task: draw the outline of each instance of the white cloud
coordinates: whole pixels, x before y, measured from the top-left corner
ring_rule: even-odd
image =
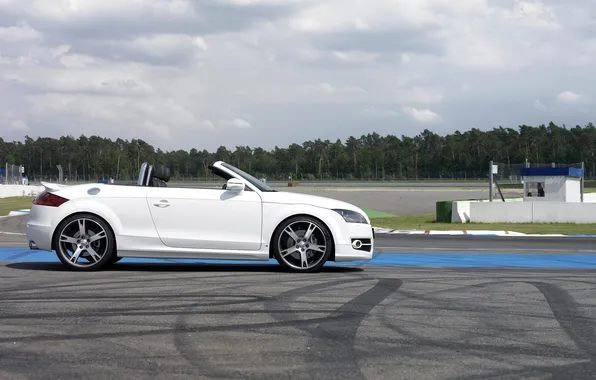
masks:
[[[215,127],[212,121],[210,120],[204,120],[199,124],[200,128],[204,129],[211,130],[215,129]]]
[[[547,98],[563,104],[588,105],[595,94],[596,41],[592,27],[596,4],[589,0],[513,0],[376,0],[373,6],[360,0],[225,0],[214,2],[187,0],[0,0],[0,124],[9,126],[2,138],[22,140],[25,131],[32,136],[99,133],[108,137],[140,137],[164,149],[215,149],[221,145],[281,146],[319,137],[333,139],[370,133],[372,122],[377,130],[394,128],[396,119],[414,120],[401,126],[400,134],[413,135],[430,126],[438,133],[449,132],[464,125],[478,125],[488,128],[501,125],[514,127],[528,119],[547,123],[554,118],[568,125],[585,124],[596,114],[586,106],[584,111],[569,113],[569,107],[553,107]],[[241,129],[251,131],[240,136]]]
[[[368,118],[387,118],[396,117],[399,115],[396,111],[389,109],[380,109],[376,107],[372,106],[370,107],[364,108],[361,112],[362,115]]]
[[[24,131],[28,130],[28,126],[27,125],[24,121],[20,120],[13,120],[10,124],[13,130]]]
[[[417,87],[399,89],[396,94],[396,101],[403,103],[433,104],[442,103],[444,99],[444,95],[442,90],[437,87]]]
[[[23,43],[23,42],[39,40],[41,38],[41,34],[36,30],[32,28],[25,23],[21,24],[12,26],[4,27],[0,27],[0,41],[11,43]]]
[[[364,101],[368,98],[367,91],[359,86],[347,83],[343,85],[333,84],[325,82],[297,85],[292,92],[280,95],[288,101],[306,103],[356,103]]]
[[[311,84],[298,86],[299,90],[309,93],[337,94],[338,93],[358,93],[365,92],[365,90],[357,86],[348,85],[340,86],[336,86],[326,82],[322,82],[317,84]]]
[[[563,91],[557,95],[557,100],[564,103],[575,103],[579,101],[581,97],[579,97],[581,96],[570,91]]]
[[[548,109],[540,100],[536,99],[535,101],[534,99],[533,105],[535,109],[543,111]]]
[[[424,124],[429,123],[433,123],[437,122],[441,119],[438,114],[428,109],[418,109],[414,107],[403,107],[403,112],[410,116],[417,121]]]
[[[379,54],[360,51],[334,51],[333,55],[342,61],[350,63],[373,63],[374,60],[379,57]]]
[[[233,118],[235,119],[227,120],[223,120],[220,125],[241,129],[247,129],[252,128],[252,125],[246,120],[242,118]]]
[[[519,26],[530,28],[541,28],[555,30],[561,29],[556,19],[556,14],[553,8],[540,1],[530,1],[516,0],[512,9],[508,9],[504,11],[505,17],[515,22]]]

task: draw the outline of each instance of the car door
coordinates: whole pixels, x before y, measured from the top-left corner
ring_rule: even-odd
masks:
[[[158,187],[151,187],[147,195],[147,202],[158,234],[163,243],[167,246],[175,248],[185,248],[211,250],[259,250],[261,246],[262,226],[262,204],[260,196],[257,192],[247,190],[238,192],[219,189],[193,189]]]

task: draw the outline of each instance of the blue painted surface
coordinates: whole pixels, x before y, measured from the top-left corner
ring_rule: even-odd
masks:
[[[379,253],[371,260],[365,262],[335,263],[328,263],[329,266],[379,266],[383,267],[404,266],[431,267],[513,267],[536,268],[596,268],[596,254],[510,254],[460,253],[455,252],[438,254],[418,253]],[[26,248],[0,248],[0,261],[9,262],[25,262],[58,263],[58,259],[54,253],[41,251],[32,251]],[[120,261],[120,263],[144,263],[167,264],[175,263],[186,264],[210,264],[261,265],[266,264],[277,265],[276,260],[262,261],[211,260],[165,259],[147,259],[127,258]]]
[[[520,168],[520,176],[559,176],[580,177],[584,177],[584,170],[580,168],[567,167],[549,168],[535,168]]]

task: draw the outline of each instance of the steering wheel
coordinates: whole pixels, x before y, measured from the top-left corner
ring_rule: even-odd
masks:
[[[227,183],[224,183],[222,187],[223,190],[226,190],[227,188]]]

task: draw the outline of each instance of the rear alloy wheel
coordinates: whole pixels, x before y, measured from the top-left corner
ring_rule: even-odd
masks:
[[[56,252],[58,257],[61,261],[72,269],[83,271],[89,271],[101,269],[107,264],[114,262],[115,256],[115,240],[108,225],[104,221],[93,215],[76,215],[66,219],[58,228],[58,234],[56,238]]]
[[[333,247],[333,241],[329,229],[319,221],[313,218],[305,216],[292,218],[286,221],[279,227],[274,235],[273,242],[274,258],[285,268],[295,272],[316,272],[324,265],[332,253]]]

